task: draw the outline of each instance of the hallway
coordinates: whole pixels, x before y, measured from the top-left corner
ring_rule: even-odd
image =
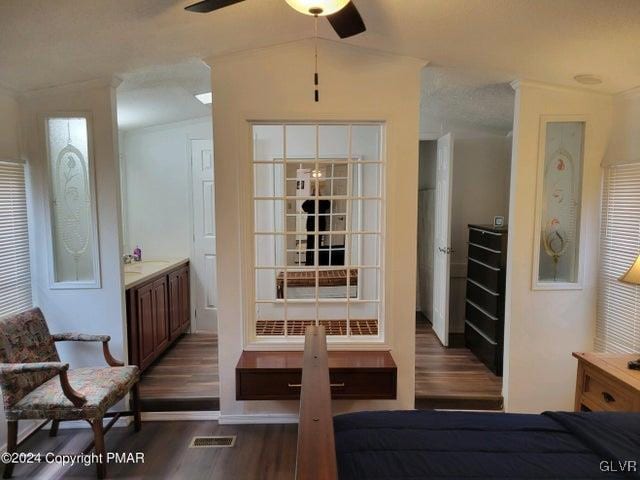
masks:
[[[466,348],[445,348],[439,341],[429,323],[423,316],[419,315],[416,322],[416,409],[438,408],[443,409],[460,409],[501,410],[503,405],[502,390],[502,378],[496,376]]]

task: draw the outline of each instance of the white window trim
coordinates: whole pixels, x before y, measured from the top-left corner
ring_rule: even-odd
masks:
[[[101,268],[98,223],[96,189],[95,157],[93,141],[93,120],[91,112],[75,111],[67,111],[61,112],[55,111],[40,116],[40,124],[43,129],[42,140],[44,144],[43,151],[47,174],[44,188],[45,192],[45,230],[47,234],[48,252],[47,260],[48,270],[49,288],[53,290],[78,289],[101,289]],[[48,136],[48,120],[56,118],[68,118],[84,118],[87,123],[88,180],[90,193],[90,209],[92,217],[92,233],[94,241],[92,248],[94,279],[90,281],[56,281],[55,276],[53,229],[53,209],[52,176]]]
[[[532,272],[531,289],[540,291],[559,290],[583,290],[583,266],[585,255],[585,240],[587,236],[587,223],[583,218],[584,207],[585,175],[586,165],[590,139],[592,138],[591,123],[589,117],[585,115],[542,115],[540,118],[536,190]],[[542,202],[544,182],[544,171],[546,155],[546,139],[547,123],[576,122],[584,123],[583,151],[582,155],[579,230],[578,262],[576,282],[550,282],[540,281],[538,277],[539,271],[542,213],[543,207]]]
[[[386,121],[366,120],[362,121],[326,120],[247,120],[248,149],[246,161],[241,163],[240,174],[245,179],[240,190],[240,206],[245,215],[242,221],[241,249],[242,253],[241,260],[242,282],[244,287],[242,320],[243,324],[243,349],[251,351],[296,351],[304,348],[304,336],[284,337],[264,337],[255,335],[255,306],[256,302],[255,281],[255,252],[254,235],[255,231],[254,214],[254,164],[269,164],[275,162],[254,162],[252,130],[255,125],[346,125],[375,125],[381,127],[381,141],[380,160],[373,162],[361,161],[360,164],[375,163],[380,165],[380,197],[366,199],[380,201],[380,232],[373,232],[379,235],[379,257],[378,301],[369,303],[378,303],[378,335],[374,339],[370,336],[357,337],[327,336],[327,345],[329,350],[376,350],[387,351],[391,349],[390,341],[386,329],[387,310],[385,272],[387,215],[386,188],[387,152]],[[336,154],[333,158],[345,158]],[[330,154],[322,157],[331,158]]]

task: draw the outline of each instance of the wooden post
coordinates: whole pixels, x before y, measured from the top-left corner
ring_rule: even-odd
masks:
[[[337,464],[331,405],[331,393],[325,330],[323,326],[311,326],[306,328],[304,357],[303,364],[300,401],[296,469],[296,480],[337,480]]]

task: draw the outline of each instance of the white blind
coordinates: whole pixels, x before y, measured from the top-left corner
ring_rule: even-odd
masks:
[[[600,351],[621,352],[640,352],[640,287],[624,283],[618,280],[634,262],[640,252],[640,164],[631,164],[610,167],[606,169],[603,195],[601,237],[601,251],[597,321],[596,332],[596,349]]]
[[[24,166],[16,163],[0,162],[0,317],[27,309],[32,305],[28,229]]]

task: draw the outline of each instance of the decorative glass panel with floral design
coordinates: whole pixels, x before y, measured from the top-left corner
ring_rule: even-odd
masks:
[[[540,231],[540,249],[538,271],[538,283],[578,283],[579,269],[580,217],[584,135],[585,127],[584,122],[547,122],[546,128],[542,196]]]
[[[46,119],[49,170],[50,174],[50,195],[52,250],[51,254],[52,286],[59,288],[86,288],[99,287],[99,266],[97,248],[97,230],[93,192],[92,167],[90,159],[88,121],[83,116]]]

